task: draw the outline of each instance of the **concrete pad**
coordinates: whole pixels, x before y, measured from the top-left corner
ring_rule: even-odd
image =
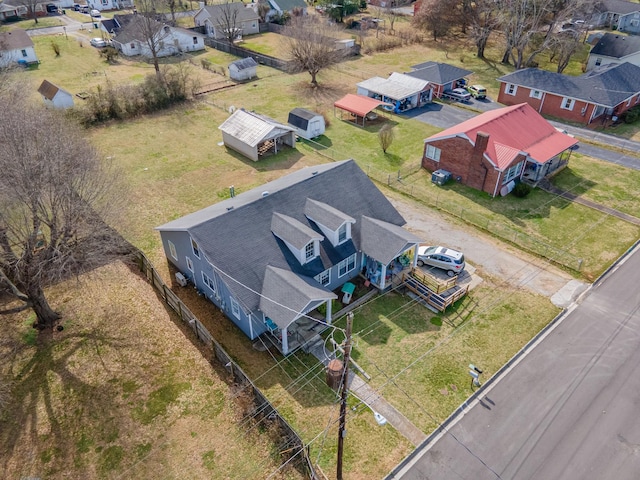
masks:
[[[588,287],[588,285],[577,280],[571,280],[551,297],[551,302],[555,305],[562,308],[567,308],[576,301],[579,297]]]

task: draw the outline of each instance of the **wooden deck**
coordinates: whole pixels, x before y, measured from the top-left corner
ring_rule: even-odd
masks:
[[[457,285],[456,286],[457,278],[456,276],[445,282],[441,282],[420,272],[415,269],[412,269],[402,275],[402,285],[415,294],[421,300],[438,311],[443,312],[451,305],[468,293],[468,286],[463,288]]]

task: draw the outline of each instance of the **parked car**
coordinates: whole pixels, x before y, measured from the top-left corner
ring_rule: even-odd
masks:
[[[481,85],[477,84],[475,85],[471,85],[466,87],[467,90],[469,94],[473,97],[477,99],[485,99],[486,97],[486,88]]]
[[[96,9],[92,9],[90,12],[90,16],[93,17],[97,18],[101,17],[101,15],[100,11]]]
[[[53,4],[47,4],[46,7],[47,13],[59,13],[59,8],[57,5]]]
[[[73,6],[74,11],[78,11],[79,12],[80,10],[80,6],[81,8],[80,4],[75,3]]]
[[[444,92],[444,97],[452,99],[458,101],[464,102],[468,102],[470,100],[471,96],[467,90],[463,88],[456,88],[452,90],[448,90]]]
[[[465,267],[464,255],[460,252],[446,247],[438,246],[419,246],[418,253],[417,263],[420,267],[426,265],[436,267],[445,270],[450,277],[461,273]]]
[[[90,43],[91,45],[98,48],[106,47],[107,46],[107,42],[104,39],[95,37],[97,38],[91,38]]]
[[[85,13],[85,14],[89,13],[90,9],[88,5],[80,5],[79,10],[81,13]]]

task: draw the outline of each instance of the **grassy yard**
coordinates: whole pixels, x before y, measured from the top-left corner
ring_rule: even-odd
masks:
[[[73,280],[59,284],[48,291],[64,318],[64,330],[46,338],[37,336],[32,328],[33,314],[24,312],[5,319],[6,324],[20,327],[6,330],[0,342],[0,378],[12,384],[13,400],[0,417],[0,461],[3,478],[138,479],[184,478],[186,471],[190,479],[265,478],[279,467],[280,460],[268,431],[247,421],[228,383],[225,370],[213,368],[195,345],[199,344],[176,316],[172,315],[144,278],[120,263],[115,263]],[[303,476],[290,468],[275,477],[297,479]]]
[[[23,29],[25,30],[61,26],[66,24],[56,16],[46,16],[44,17],[38,17],[38,21],[37,23],[32,19],[27,19],[14,22],[0,24],[0,32],[9,31],[15,29]]]

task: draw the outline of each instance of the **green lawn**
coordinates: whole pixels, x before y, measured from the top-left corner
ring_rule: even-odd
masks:
[[[56,16],[46,16],[44,17],[38,17],[37,23],[32,19],[27,19],[14,22],[0,24],[0,32],[5,31],[9,31],[15,29],[26,29],[24,30],[61,26],[66,24]]]

